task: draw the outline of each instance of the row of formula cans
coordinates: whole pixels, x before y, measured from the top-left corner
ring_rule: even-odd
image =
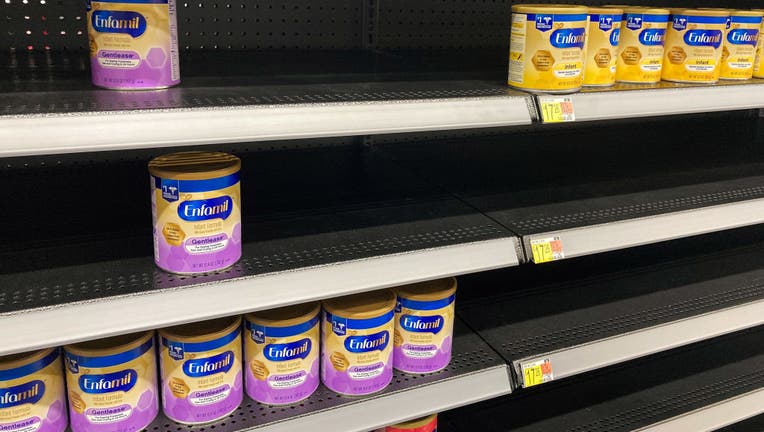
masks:
[[[761,34],[763,10],[695,9],[666,9],[612,5],[599,8],[568,5],[514,5],[512,11],[509,70],[509,85],[523,90],[556,93],[576,92],[583,86],[611,86],[617,82],[644,84],[654,84],[662,80],[686,83],[716,83],[719,79],[738,80],[764,77],[764,59]]]

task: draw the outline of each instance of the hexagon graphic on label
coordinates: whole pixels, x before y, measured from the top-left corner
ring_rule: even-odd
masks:
[[[154,68],[158,68],[164,65],[167,58],[165,53],[163,49],[158,47],[153,47],[149,52],[146,58],[147,63]]]

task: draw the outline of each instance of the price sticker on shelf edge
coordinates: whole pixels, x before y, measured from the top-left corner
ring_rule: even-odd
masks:
[[[549,359],[545,359],[529,363],[522,364],[523,383],[523,387],[527,388],[554,380],[554,377],[551,363]]]
[[[543,123],[552,123],[571,122],[575,121],[575,113],[572,98],[569,96],[561,97],[543,96],[539,96],[539,101]]]
[[[564,259],[565,256],[562,243],[560,237],[548,237],[550,238],[537,239],[531,240],[531,249],[533,261],[534,263],[539,264]]]

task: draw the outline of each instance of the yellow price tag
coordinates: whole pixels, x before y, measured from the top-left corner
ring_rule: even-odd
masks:
[[[541,110],[541,114],[543,123],[550,123],[571,122],[575,121],[575,116],[572,98],[568,96],[566,97],[561,97],[539,96],[538,98]]]
[[[548,238],[531,240],[531,249],[533,262],[539,264],[564,259],[565,255],[560,237],[552,237]]]
[[[523,381],[523,387],[527,388],[551,381],[554,379],[551,363],[549,359],[538,361],[522,365]]]

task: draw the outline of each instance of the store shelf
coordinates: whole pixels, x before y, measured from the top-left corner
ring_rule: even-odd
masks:
[[[613,87],[601,89],[585,89],[581,92],[571,95],[575,111],[576,121],[585,121],[604,120],[723,111],[764,108],[764,80],[755,79],[748,81],[723,81],[714,85],[698,85],[663,82],[653,85],[619,84]]]
[[[510,294],[492,296],[463,304],[460,313],[467,323],[497,350],[513,368],[520,388],[538,384],[526,381],[524,371],[536,364],[550,362],[552,374],[543,376],[546,383],[722,335],[764,324],[764,254],[759,243],[733,250],[629,269],[611,274],[537,288],[533,287]]]
[[[711,431],[764,412],[764,350],[761,343],[764,332],[760,328],[687,348],[683,350],[652,357],[640,362],[562,383],[550,389],[519,394],[495,401],[490,401],[465,413],[462,409],[447,417],[456,424],[457,430],[508,430],[520,432],[552,431],[569,432],[600,431],[616,432],[637,431]]]
[[[757,416],[749,418],[722,428],[715,431],[717,432],[760,432],[764,431],[764,415],[757,415]]]
[[[259,404],[248,399],[239,409],[227,418],[215,423],[189,427],[183,425],[182,430],[197,432],[214,429],[226,432],[243,432],[251,430],[274,432],[325,431],[348,432],[364,432],[388,425],[439,412],[507,394],[511,391],[511,383],[507,367],[481,339],[457,321],[455,328],[452,362],[445,370],[431,374],[404,374],[396,371],[391,385],[380,393],[366,397],[342,397],[322,386],[309,398],[301,403],[284,406],[271,406]],[[161,417],[146,429],[164,432],[175,432],[180,425]]]

